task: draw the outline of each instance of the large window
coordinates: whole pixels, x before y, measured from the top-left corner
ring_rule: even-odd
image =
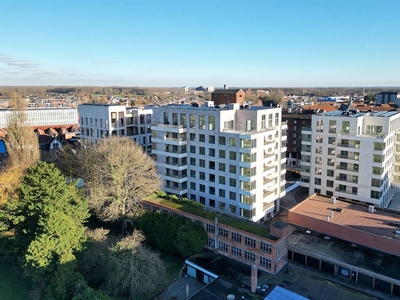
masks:
[[[271,244],[266,243],[264,242],[260,242],[260,249],[265,252],[270,253],[271,253],[272,249],[272,248]]]
[[[208,126],[209,130],[215,130],[215,116],[208,116]]]
[[[190,123],[190,128],[195,128],[196,118],[197,117],[193,114],[191,114],[189,115]]]
[[[205,128],[205,116],[203,115],[199,115],[199,129],[200,129],[204,130]]]
[[[342,121],[342,133],[346,134],[349,133],[350,129],[350,121]]]
[[[255,259],[255,254],[247,251],[245,251],[245,259],[251,261],[253,261],[254,263]]]

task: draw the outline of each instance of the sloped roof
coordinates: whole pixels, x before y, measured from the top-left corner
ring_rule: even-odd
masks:
[[[231,88],[233,89],[216,89],[211,93],[214,94],[236,94],[240,91],[244,92],[243,91],[243,90],[239,88],[240,89],[235,89]]]

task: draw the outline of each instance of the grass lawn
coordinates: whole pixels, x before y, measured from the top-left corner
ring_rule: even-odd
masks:
[[[12,270],[11,266],[4,262],[5,261],[0,261],[0,299],[5,300],[26,300],[31,298],[30,293],[31,285],[31,281],[27,278],[24,277],[16,272]]]

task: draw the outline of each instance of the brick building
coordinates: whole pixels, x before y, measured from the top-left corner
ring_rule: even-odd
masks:
[[[225,88],[223,89],[216,89],[212,92],[211,97],[211,101],[213,101],[215,105],[220,105],[225,104],[236,103],[240,105],[245,105],[246,93],[241,89],[231,89]]]

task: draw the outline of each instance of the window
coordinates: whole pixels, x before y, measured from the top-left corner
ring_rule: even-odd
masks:
[[[205,142],[205,135],[203,134],[199,134],[199,141],[201,142]]]
[[[333,148],[328,148],[328,155],[335,155],[335,149]]]
[[[268,268],[271,268],[271,260],[263,257],[260,257],[260,265],[264,266]]]
[[[374,154],[373,157],[373,162],[378,163],[382,163],[384,160],[384,155],[378,155]]]
[[[209,201],[209,206],[211,207],[215,207],[215,200],[211,199]]]
[[[219,189],[219,197],[224,198],[225,198],[225,190],[223,189]]]
[[[225,163],[219,163],[219,171],[225,172]]]
[[[205,116],[203,115],[199,115],[199,129],[200,129],[204,130],[205,128]]]
[[[235,214],[236,214],[236,206],[234,205],[229,205],[229,212]]]
[[[219,145],[225,145],[226,143],[226,138],[225,137],[221,137],[220,135],[219,140]]]
[[[327,176],[329,177],[333,177],[334,175],[334,170],[327,169]]]
[[[215,136],[214,135],[210,135],[209,138],[209,144],[215,144]]]
[[[197,117],[193,114],[191,114],[189,115],[190,123],[190,128],[195,128],[196,118]]]
[[[271,253],[272,249],[272,248],[271,244],[266,243],[264,242],[260,242],[260,249],[265,252],[270,253]]]
[[[229,193],[229,199],[235,201],[236,201],[236,193],[231,191]]]
[[[196,183],[195,182],[191,182],[190,184],[190,188],[193,190],[196,190]]]
[[[232,151],[230,151],[229,154],[229,159],[232,160],[236,160],[236,152]]]
[[[219,150],[219,158],[225,158],[225,150]]]
[[[205,147],[199,147],[199,154],[201,155],[205,155]]]
[[[201,184],[199,186],[199,191],[201,192],[205,192],[205,185]]]
[[[194,133],[190,133],[190,141],[195,141],[196,139],[196,134]]]
[[[372,167],[372,173],[375,175],[381,175],[383,171],[383,168],[377,167]]]
[[[224,202],[219,202],[219,210],[225,211],[226,206]]]
[[[231,251],[232,255],[237,256],[241,256],[242,252],[243,251],[239,248],[232,246],[231,247]]]
[[[208,116],[208,126],[209,130],[215,130],[215,116]]]
[[[256,243],[255,239],[249,238],[250,237],[245,237],[245,245],[252,247],[254,247],[255,249]]]
[[[255,259],[255,254],[251,253],[252,252],[245,251],[245,259],[251,261],[253,261],[254,263]]]
[[[199,179],[204,180],[205,180],[205,172],[199,172]]]
[[[232,178],[229,178],[229,186],[234,187],[236,187],[236,179]]]
[[[333,145],[335,145],[336,141],[336,138],[334,137],[328,137],[328,144]]]
[[[342,121],[342,133],[349,133],[350,129],[350,121]]]
[[[382,186],[381,185],[381,181],[380,179],[376,179],[372,178],[371,181],[371,186],[378,187]]]
[[[208,237],[207,240],[207,245],[213,247],[215,247],[215,239],[213,238]]]
[[[371,125],[367,125],[367,128],[366,133],[372,135],[376,135],[382,133],[382,126]]]
[[[191,153],[195,154],[196,152],[196,147],[194,146],[190,146],[190,153]]]
[[[190,165],[195,166],[196,164],[196,159],[194,158],[190,158]]]
[[[236,138],[229,138],[229,146],[237,147],[236,146]]]
[[[376,199],[380,199],[381,195],[381,192],[377,191],[371,190],[371,198]]]
[[[206,231],[211,233],[215,233],[215,226],[210,224],[206,224]]]
[[[205,160],[203,159],[199,159],[199,166],[203,168],[205,168]]]
[[[196,171],[195,170],[191,170],[190,173],[190,177],[195,178],[196,178]]]
[[[329,123],[329,133],[336,133],[336,120],[330,120]]]
[[[385,148],[385,143],[382,143],[374,142],[374,150],[383,151]]]
[[[319,178],[315,178],[315,183],[314,181],[315,185],[321,185],[321,179]]]
[[[240,202],[246,204],[251,204],[255,203],[256,199],[256,195],[246,196],[248,195],[242,195],[241,193],[240,198]]]
[[[218,235],[222,237],[227,238],[228,236],[228,230],[222,228],[218,228]]]
[[[326,182],[326,186],[329,187],[333,187],[333,181],[331,180],[327,180]]]
[[[211,182],[215,182],[215,174],[209,174],[209,181]]]
[[[218,247],[221,251],[228,252],[228,245],[225,243],[219,241],[218,243]]]
[[[229,165],[229,172],[233,174],[236,174],[236,165]]]
[[[215,149],[214,148],[210,148],[209,151],[209,156],[211,157],[215,157]]]
[[[214,195],[215,195],[215,187],[210,186],[209,189],[209,194]]]
[[[219,176],[219,184],[225,184],[225,176]]]
[[[232,231],[231,238],[233,241],[241,243],[242,237],[240,234],[233,232]]]
[[[211,170],[215,170],[215,162],[213,161],[209,161],[209,167]]]

